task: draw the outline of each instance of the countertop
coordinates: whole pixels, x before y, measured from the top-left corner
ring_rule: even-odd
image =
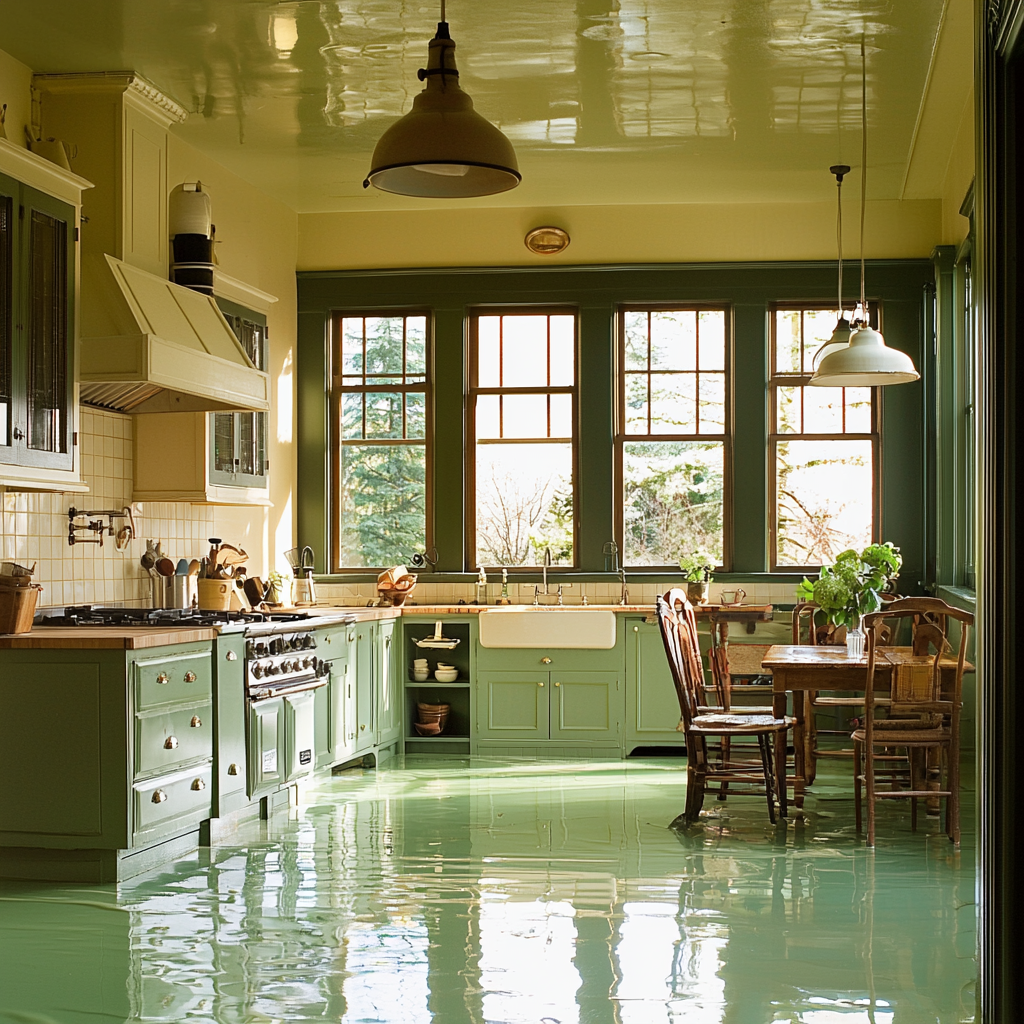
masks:
[[[34,626],[30,633],[0,635],[0,649],[114,649],[135,650],[216,639],[220,631],[213,627],[103,626],[56,627],[52,626]],[[322,606],[307,608],[279,609],[283,611],[308,612],[318,627],[353,617],[359,622],[413,616],[470,615],[497,608],[534,609],[533,605],[498,606],[492,605],[457,605],[412,605],[397,607],[360,607]],[[730,606],[707,604],[694,607],[697,617],[705,617],[715,612],[729,622],[770,621],[773,605],[744,605]],[[554,613],[582,609],[612,611],[619,614],[655,614],[652,605],[592,605],[535,606]],[[303,622],[295,622],[295,629],[303,628]]]

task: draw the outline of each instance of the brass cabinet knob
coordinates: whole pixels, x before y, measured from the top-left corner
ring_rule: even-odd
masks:
[[[540,660],[542,664],[551,664],[553,660],[549,657],[544,657]]]
[[[157,675],[156,680],[157,684],[165,684],[169,683],[169,677],[166,672],[162,672]]]
[[[230,662],[236,661],[238,657],[237,652],[230,650],[226,654],[226,660]]]
[[[187,671],[184,676],[184,682],[189,683],[195,682],[197,677],[195,673],[191,671]]]
[[[193,716],[190,722],[190,727],[194,728],[198,728],[202,726],[202,722],[199,716]]]
[[[555,682],[554,685],[556,687],[560,687],[560,682]]]
[[[360,731],[365,731],[366,726],[364,725],[360,725]]]
[[[539,682],[538,686],[542,688],[546,685],[545,684],[544,682]]]
[[[237,763],[231,763],[226,771],[229,776],[237,776],[239,773],[239,767]]]
[[[197,778],[193,780],[190,788],[194,791],[203,791],[206,787],[205,781],[201,778]]]
[[[154,791],[151,799],[153,803],[158,804],[164,802],[168,799],[166,792],[162,790],[158,789]]]
[[[635,625],[632,627],[635,634],[639,632],[639,627]]]
[[[178,741],[176,737],[171,735],[166,738],[164,745],[164,749],[172,750],[178,747]]]

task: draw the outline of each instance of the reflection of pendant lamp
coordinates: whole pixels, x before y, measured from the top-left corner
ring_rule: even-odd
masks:
[[[869,324],[865,288],[864,232],[866,201],[867,137],[865,43],[862,35],[861,48],[862,70],[862,166],[861,173],[860,254],[861,276],[860,309],[863,320],[855,321],[856,329],[845,346],[841,345],[828,354],[820,352],[816,355],[817,365],[809,383],[814,386],[837,387],[865,387],[910,382],[920,378],[910,357],[901,351],[887,347],[881,333],[872,329]]]
[[[373,154],[370,173],[364,183],[388,192],[427,198],[459,198],[489,195],[514,188],[521,180],[514,149],[502,132],[474,110],[471,98],[459,87],[454,55],[455,46],[445,19],[445,1],[441,0],[441,18],[435,37],[429,42],[428,67],[417,74],[427,85],[414,100],[412,109],[380,137]]]
[[[816,370],[822,359],[836,351],[846,347],[851,335],[851,326],[843,311],[843,248],[841,191],[843,178],[852,169],[847,165],[836,165],[830,166],[829,170],[837,179],[837,237],[838,259],[838,320],[830,339],[821,346],[815,353],[812,360],[812,369]]]

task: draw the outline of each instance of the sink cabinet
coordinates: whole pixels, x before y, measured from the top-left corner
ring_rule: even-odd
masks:
[[[638,747],[651,746],[668,746],[681,748],[685,746],[684,734],[675,730],[680,718],[680,710],[659,627],[656,622],[647,622],[643,617],[627,617],[622,625],[626,640],[626,710],[625,751],[627,755]]]

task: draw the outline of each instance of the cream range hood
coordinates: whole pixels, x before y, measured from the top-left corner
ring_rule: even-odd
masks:
[[[85,404],[128,413],[227,411],[231,410],[266,411],[270,408],[269,374],[256,369],[212,298],[159,277],[105,254],[83,259],[81,294],[81,340],[79,360],[80,400]]]

